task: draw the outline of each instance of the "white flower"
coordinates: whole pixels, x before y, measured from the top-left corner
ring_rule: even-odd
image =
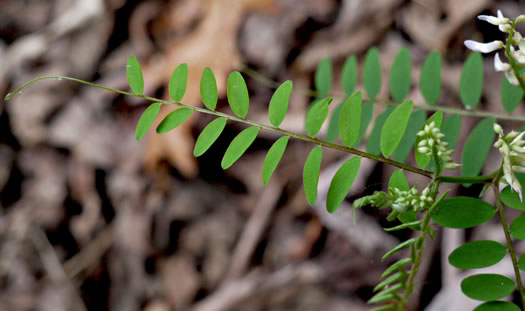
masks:
[[[482,43],[471,40],[465,40],[464,43],[466,47],[475,52],[488,53],[495,51],[504,47],[504,43],[502,41],[498,40],[493,41],[488,43]]]
[[[505,74],[506,77],[509,82],[510,83],[515,86],[519,86],[519,81],[513,71],[509,71],[505,72]]]
[[[521,15],[516,18],[516,22],[519,23],[525,22],[525,15]]]
[[[433,157],[435,151],[440,161],[445,169],[454,169],[462,165],[454,163],[453,164],[451,156],[455,150],[448,150],[448,143],[440,140],[446,136],[442,133],[441,133],[439,128],[435,126],[435,122],[431,122],[431,123],[424,126],[423,130],[419,131],[416,135],[422,138],[417,147],[417,151],[430,157]]]
[[[498,15],[497,17],[485,15],[481,15],[477,17],[479,18],[477,19],[485,21],[494,25],[500,25],[507,24],[511,21],[509,19],[504,17],[501,12],[502,11],[498,10]]]
[[[496,53],[494,59],[494,66],[497,72],[498,71],[508,72],[511,68],[510,64],[502,62],[499,56],[499,53]]]
[[[499,138],[494,145],[494,147],[498,148],[503,157],[503,168],[504,178],[507,184],[510,186],[512,190],[518,193],[521,201],[523,201],[522,194],[522,187],[519,181],[514,174],[514,172],[525,172],[525,142],[523,139],[525,132],[520,133],[513,131],[506,135],[505,136],[499,123],[494,125],[494,130],[499,136]]]

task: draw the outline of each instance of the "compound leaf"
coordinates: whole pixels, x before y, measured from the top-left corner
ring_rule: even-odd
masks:
[[[181,101],[186,91],[188,76],[188,64],[180,64],[174,71],[170,80],[169,85],[169,93],[171,98],[177,103]]]
[[[357,74],[358,76],[357,67],[357,59],[355,55],[350,55],[346,60],[343,66],[341,77],[341,85],[346,95],[349,96],[354,92],[357,81]]]
[[[448,259],[450,264],[459,269],[475,269],[488,267],[497,263],[503,259],[507,252],[506,247],[500,243],[489,240],[480,240],[467,243],[457,248],[449,255]]]
[[[308,203],[312,206],[316,204],[317,198],[317,190],[319,177],[322,158],[322,151],[321,146],[315,146],[312,150],[308,156],[305,163],[303,171],[303,183]]]
[[[359,171],[360,165],[360,157],[353,157],[349,159],[340,167],[331,181],[327,196],[326,207],[328,212],[333,213],[341,204],[345,198],[349,191]]]
[[[198,157],[205,153],[217,139],[220,135],[224,129],[227,121],[227,119],[223,118],[217,118],[206,126],[200,134],[195,144],[194,151],[194,156]]]
[[[395,150],[399,144],[405,132],[409,118],[413,108],[413,102],[409,100],[397,106],[393,112],[389,116],[385,122],[381,134],[380,145],[381,151],[384,157],[388,158]]]
[[[137,94],[143,94],[144,88],[144,82],[141,68],[139,62],[135,56],[130,56],[127,61],[126,72],[128,82],[132,91]]]
[[[360,132],[360,126],[362,110],[362,96],[361,92],[357,92],[349,97],[344,103],[339,120],[339,129],[341,137],[342,142],[348,147],[352,147],[357,140]]]
[[[410,89],[411,79],[411,58],[409,49],[403,46],[399,51],[394,60],[390,73],[389,80],[389,84],[390,92],[392,96],[395,101],[400,102],[406,97]]]
[[[141,140],[145,135],[155,120],[160,110],[161,104],[159,103],[153,103],[144,111],[137,124],[136,129],[136,140]]]
[[[328,58],[323,58],[319,64],[315,73],[314,81],[315,87],[317,91],[317,98],[323,98],[329,95],[329,93],[332,87],[332,61]]]
[[[312,106],[308,112],[306,119],[306,131],[310,137],[314,137],[317,135],[327,117],[328,113],[328,107],[332,100],[331,98],[325,98],[320,100]]]
[[[289,140],[289,136],[283,136],[276,141],[269,150],[265,158],[263,165],[262,174],[263,184],[266,186],[274,172],[282,157],[284,153],[287,146]]]
[[[221,163],[221,167],[225,170],[232,166],[245,152],[254,141],[256,138],[259,131],[259,127],[249,127],[238,134],[232,141],[228,147],[224,155]]]
[[[379,53],[378,48],[374,47],[369,49],[366,55],[365,60],[363,67],[363,82],[368,98],[372,100],[375,99],[379,92],[381,87],[381,69],[379,57]]]
[[[463,69],[461,75],[459,88],[460,94],[460,98],[463,104],[467,109],[476,107],[480,100],[482,95],[483,81],[483,62],[481,54],[476,52],[470,54],[464,64]]]
[[[484,119],[474,128],[466,140],[462,155],[462,163],[461,172],[462,176],[478,176],[482,168],[494,141],[495,133],[493,129],[494,119]]]
[[[227,96],[229,104],[232,110],[237,116],[241,118],[245,118],[248,112],[249,108],[249,95],[247,87],[243,77],[239,72],[236,71],[229,74],[227,81]]]
[[[419,84],[420,90],[426,102],[430,105],[436,105],[438,101],[440,96],[441,86],[441,57],[438,51],[432,51],[427,57],[423,65],[421,70]]]
[[[218,93],[216,81],[213,71],[207,66],[203,71],[200,82],[200,92],[201,98],[205,106],[210,110],[215,110],[218,99]]]
[[[277,127],[281,124],[285,117],[287,112],[288,106],[289,101],[293,86],[293,81],[287,80],[280,85],[274,93],[270,101],[269,108],[269,119],[272,125]]]
[[[159,134],[165,133],[177,127],[186,121],[190,117],[192,110],[185,108],[181,108],[172,112],[166,116],[163,120],[157,127],[156,132]]]
[[[514,291],[516,284],[510,278],[497,274],[478,274],[465,278],[461,283],[461,288],[463,293],[467,296],[473,299],[483,301],[491,301],[506,297]]]
[[[496,211],[492,205],[480,199],[469,197],[455,197],[448,199],[442,200],[435,209],[431,217],[435,222],[444,227],[460,229],[463,228],[470,228],[486,222],[492,218]]]

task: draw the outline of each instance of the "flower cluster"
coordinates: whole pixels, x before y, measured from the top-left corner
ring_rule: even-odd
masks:
[[[525,173],[525,141],[522,139],[525,134],[525,132],[519,133],[515,131],[512,131],[506,135],[503,132],[502,127],[496,123],[494,125],[494,130],[499,136],[499,138],[494,145],[494,147],[498,148],[503,157],[503,172],[505,181],[510,185],[511,189],[518,193],[521,201],[522,201],[522,188],[520,183],[514,174],[514,172]]]
[[[445,135],[441,133],[439,128],[435,126],[435,122],[431,122],[431,123],[424,126],[423,130],[419,131],[416,135],[422,138],[418,145],[418,152],[426,155],[432,157],[435,149],[436,155],[441,161],[445,169],[454,169],[462,165],[453,162],[451,157],[454,151],[453,149],[447,151],[448,143],[441,140]]]
[[[512,29],[513,23],[518,23],[525,22],[525,15],[518,16],[515,21],[503,16],[500,10],[497,11],[497,16],[492,16],[482,15],[478,16],[478,19],[482,20],[494,25],[498,26],[499,30],[509,35]],[[511,57],[521,64],[525,64],[525,40],[518,31],[514,31],[511,39],[510,54],[506,57]],[[504,46],[504,42],[497,40],[487,43],[482,43],[471,40],[466,40],[464,43],[466,47],[474,51],[484,53],[490,53],[505,47]],[[496,53],[494,59],[494,64],[496,71],[504,72],[508,81],[514,85],[519,86],[519,80],[512,68],[510,64],[503,62],[500,58],[498,53]],[[515,46],[519,49],[517,50],[513,47]]]
[[[414,187],[406,191],[395,188],[389,188],[388,193],[377,191],[372,195],[363,197],[354,201],[353,208],[359,208],[368,205],[382,209],[392,206],[392,212],[387,219],[391,220],[399,215],[409,211],[421,212],[429,208],[432,204],[434,200],[430,194],[430,188],[428,187],[423,190],[419,195],[419,191]]]

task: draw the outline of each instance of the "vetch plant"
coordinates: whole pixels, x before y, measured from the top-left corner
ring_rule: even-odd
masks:
[[[390,209],[387,219],[393,223],[386,231],[413,230],[413,237],[401,243],[382,257],[383,261],[407,249],[406,255],[387,268],[374,290],[375,294],[368,303],[378,305],[374,310],[407,310],[410,296],[416,287],[414,281],[419,270],[426,240],[433,237],[439,227],[462,229],[474,227],[491,220],[497,213],[507,244],[486,240],[471,241],[454,250],[448,257],[449,264],[459,269],[477,269],[492,266],[507,256],[512,260],[514,279],[498,274],[476,274],[462,280],[461,289],[466,296],[481,302],[476,311],[500,310],[505,311],[522,310],[525,305],[525,292],[520,272],[525,270],[525,255],[516,253],[513,242],[525,238],[525,214],[520,215],[508,225],[505,213],[506,206],[525,213],[525,204],[522,197],[523,181],[517,173],[525,173],[525,132],[510,131],[507,135],[495,119],[525,121],[525,117],[506,114],[499,114],[474,110],[481,100],[483,81],[482,54],[504,48],[508,63],[503,62],[497,53],[494,59],[495,69],[506,74],[501,87],[502,104],[507,112],[512,112],[522,100],[525,89],[524,77],[521,71],[525,66],[525,40],[515,29],[517,23],[525,22],[525,14],[513,20],[498,12],[497,16],[478,16],[482,20],[494,24],[507,35],[507,40],[484,43],[467,40],[464,45],[476,52],[470,54],[464,65],[459,85],[460,97],[465,109],[438,106],[441,89],[441,58],[438,52],[431,52],[423,63],[418,86],[427,105],[417,105],[406,99],[411,87],[411,58],[408,48],[402,48],[394,60],[390,73],[388,86],[393,101],[377,100],[382,78],[378,49],[372,47],[366,54],[363,67],[363,84],[366,95],[355,91],[358,73],[356,56],[349,56],[343,67],[341,79],[345,95],[342,101],[330,96],[332,85],[332,64],[327,58],[321,62],[315,75],[316,99],[305,117],[305,134],[290,132],[280,127],[286,116],[293,83],[287,80],[277,88],[270,101],[268,111],[269,125],[248,120],[250,97],[243,75],[239,72],[232,72],[227,79],[227,99],[233,114],[216,111],[218,96],[216,80],[211,68],[204,69],[200,82],[200,95],[205,108],[187,106],[182,103],[186,89],[188,68],[184,63],[174,70],[169,85],[170,101],[144,95],[144,82],[139,62],[134,56],[129,58],[126,71],[131,93],[68,77],[46,76],[28,82],[6,96],[6,101],[32,83],[46,79],[60,79],[73,81],[151,102],[139,120],[136,129],[137,141],[144,137],[156,119],[163,104],[176,108],[157,125],[156,132],[160,134],[173,130],[187,120],[193,112],[205,113],[217,117],[202,130],[195,143],[194,156],[200,157],[213,145],[229,122],[238,122],[247,126],[230,143],[221,162],[222,169],[228,169],[246,152],[262,130],[276,132],[281,136],[270,148],[265,158],[261,175],[263,184],[269,183],[291,139],[301,140],[314,145],[304,163],[303,181],[306,198],[310,205],[317,205],[319,176],[325,147],[353,155],[341,165],[332,180],[327,194],[326,208],[329,213],[335,212],[346,197],[359,171],[362,157],[400,168],[391,176],[387,189],[353,201],[353,208]],[[483,192],[491,188],[495,196],[495,206],[479,197],[448,197],[449,191],[440,191],[440,185],[445,184],[485,184]],[[460,164],[452,160],[461,127],[462,117],[482,118],[469,134],[462,149]],[[502,156],[500,167],[490,174],[479,176],[491,147],[497,148]],[[428,179],[425,185],[409,185],[405,173],[418,174]],[[378,104],[387,104],[387,108],[377,117],[368,136],[367,132]],[[502,300],[517,290],[521,299],[521,307]],[[319,137],[320,130],[327,119],[329,124],[325,137]],[[460,168],[460,177],[443,173]],[[412,152],[414,157],[413,166],[405,163]],[[366,138],[365,150],[358,149]],[[330,105],[337,105],[330,116]],[[500,193],[500,183],[507,184]],[[427,118],[428,111],[434,112]],[[247,70],[250,75],[257,74]]]

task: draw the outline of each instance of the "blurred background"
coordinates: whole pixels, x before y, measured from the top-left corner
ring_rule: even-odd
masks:
[[[142,142],[135,141],[135,125],[148,103],[68,81],[46,80],[31,86],[0,107],[0,310],[60,311],[65,310],[157,311],[282,310],[370,310],[366,303],[385,268],[406,253],[382,262],[380,256],[412,233],[404,230],[393,234],[382,231],[386,213],[367,208],[358,211],[353,225],[351,200],[384,188],[394,168],[364,160],[348,199],[333,216],[325,212],[324,199],[332,176],[348,155],[325,148],[319,190],[318,206],[308,207],[302,188],[302,165],[313,145],[293,140],[268,186],[263,188],[260,173],[264,156],[277,136],[263,130],[248,152],[232,168],[222,172],[219,162],[230,141],[244,127],[231,123],[211,149],[197,160],[191,155],[196,137],[212,117],[197,114],[177,129],[161,136],[150,132]],[[174,68],[181,63],[189,64],[189,84],[183,103],[200,107],[199,82],[203,67],[210,66],[216,74],[220,96],[218,110],[230,113],[225,97],[226,78],[230,71],[258,72],[262,77],[245,76],[251,95],[249,119],[267,123],[267,106],[276,82],[293,79],[295,89],[312,89],[315,67],[325,56],[334,62],[334,93],[343,94],[338,76],[348,55],[357,55],[360,68],[367,50],[374,45],[379,48],[384,79],[379,98],[388,99],[386,78],[395,54],[406,45],[412,53],[414,87],[408,97],[420,105],[425,104],[416,86],[421,66],[430,50],[439,50],[443,57],[443,89],[439,105],[461,108],[458,93],[460,70],[468,53],[462,44],[465,39],[488,41],[503,38],[497,27],[476,20],[478,14],[495,15],[497,8],[511,18],[525,12],[524,1],[454,0],[120,0],[1,0],[0,5],[0,93],[2,97],[26,81],[44,75],[64,75],[126,90],[125,63],[130,54],[138,57],[143,67],[147,95],[167,99],[167,84]],[[411,310],[466,310],[478,304],[461,295],[458,285],[465,274],[448,266],[446,259],[451,250],[468,239],[505,239],[496,221],[468,231],[442,230],[428,245],[411,304]],[[494,72],[492,56],[485,56],[485,89],[479,110],[504,113],[498,96],[502,75]],[[305,112],[312,98],[294,91],[283,128],[303,133]],[[479,119],[463,118],[462,140]],[[480,188],[453,188],[455,195],[478,195]],[[498,152],[490,153],[486,172],[498,166]],[[511,274],[509,261],[490,268]],[[426,180],[408,173],[410,184],[423,184]],[[523,124],[506,122],[505,129],[518,128]],[[454,159],[460,163],[461,140]],[[518,252],[524,252],[525,245],[517,244]],[[375,116],[385,108],[377,104]],[[523,114],[521,106],[514,113]]]

